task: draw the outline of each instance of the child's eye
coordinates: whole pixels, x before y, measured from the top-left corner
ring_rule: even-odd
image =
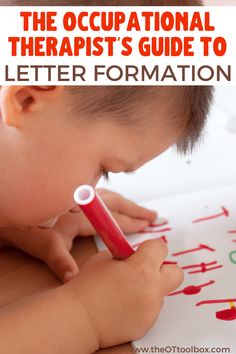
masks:
[[[108,182],[110,181],[109,174],[109,172],[105,170],[103,170],[102,173],[104,179]]]

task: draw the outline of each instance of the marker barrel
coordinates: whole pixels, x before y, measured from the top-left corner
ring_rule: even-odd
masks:
[[[108,248],[114,257],[119,260],[124,259],[130,256],[135,252],[126,239],[122,231],[119,226],[114,219],[108,209],[99,195],[98,195],[93,187],[88,185],[83,185],[76,189],[74,193],[74,199],[88,219],[93,226],[96,231]]]

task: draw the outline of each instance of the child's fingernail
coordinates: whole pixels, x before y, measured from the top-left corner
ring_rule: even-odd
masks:
[[[145,213],[148,213],[150,215],[151,214],[155,214],[157,217],[157,212],[153,210],[149,209],[145,209]]]
[[[74,274],[70,271],[68,271],[64,274],[64,278],[63,279],[65,283],[70,281],[72,279],[73,275]]]

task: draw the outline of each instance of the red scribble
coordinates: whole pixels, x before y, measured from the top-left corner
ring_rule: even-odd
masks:
[[[200,293],[203,287],[216,283],[214,282],[216,281],[210,280],[209,282],[201,285],[196,286],[194,285],[188,286],[183,289],[179,291],[168,294],[167,296],[171,296],[181,294],[183,293],[185,295],[194,295]]]
[[[227,321],[231,321],[236,320],[236,308],[234,307],[232,307],[232,308],[224,310],[218,311],[216,313],[216,318],[222,320]]]
[[[167,238],[168,237],[164,236],[159,237],[167,244],[168,242]]]
[[[196,223],[209,220],[223,216],[229,217],[227,216],[229,216],[229,212],[226,208],[222,206],[222,208],[221,206],[222,212],[218,214],[212,216],[200,218],[200,219],[193,220],[192,223]]]
[[[200,267],[201,269],[199,270],[187,272],[190,274],[201,273],[205,273],[205,272],[221,268],[223,267],[223,265],[219,265],[212,267],[208,268],[208,266],[217,264],[217,261],[212,261],[214,262],[207,263],[201,262],[203,263],[192,265],[182,267],[183,270],[187,269],[196,268]]]
[[[166,265],[177,265],[178,263],[174,261],[167,261],[169,260],[165,261],[161,264]]]
[[[203,244],[199,244],[199,246],[197,248],[191,249],[184,251],[178,252],[171,255],[173,256],[177,256],[189,253],[194,252],[201,250],[206,249],[210,251],[215,252],[215,249],[212,248],[208,246]]]
[[[217,261],[212,261],[214,262],[204,263],[196,264],[187,266],[183,266],[182,269],[189,269],[198,267],[203,266],[201,267],[209,265],[213,265],[217,263]]]
[[[221,310],[216,312],[215,314],[217,319],[225,321],[231,321],[236,320],[236,308],[234,304],[234,303],[236,300],[236,299],[225,299],[221,300],[208,300],[202,301],[196,304],[196,306],[200,306],[206,304],[210,304],[227,303],[228,301],[230,308]]]
[[[232,230],[228,231],[229,234],[233,234],[236,233],[236,230]]]
[[[160,227],[164,226],[168,224],[168,221],[165,221],[161,223],[153,223],[148,226],[150,227]]]
[[[161,233],[173,230],[170,228],[165,228],[163,229],[154,230],[150,230],[144,229],[146,230],[141,230],[137,233],[146,233],[144,234],[153,233]]]
[[[194,274],[204,272],[210,271],[222,268],[223,266],[224,265],[220,265],[213,267],[209,268],[204,271],[203,270],[201,271],[192,271],[188,273],[190,274]]]
[[[236,240],[232,240],[232,242],[236,242]]]
[[[210,304],[225,303],[236,302],[236,298],[230,298],[232,299],[227,299],[211,300],[205,300],[197,303],[196,306],[202,306],[200,305]]]

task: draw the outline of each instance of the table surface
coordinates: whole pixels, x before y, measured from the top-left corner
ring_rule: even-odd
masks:
[[[0,281],[1,285],[0,300],[0,308],[3,308],[20,300],[25,299],[30,296],[62,285],[56,277],[44,263],[18,250],[12,249],[2,249],[0,259]],[[94,242],[92,238],[79,238],[75,240],[72,252],[73,255],[80,267],[94,254],[97,252]],[[128,354],[133,353],[130,344],[126,344],[98,351],[97,354]]]

